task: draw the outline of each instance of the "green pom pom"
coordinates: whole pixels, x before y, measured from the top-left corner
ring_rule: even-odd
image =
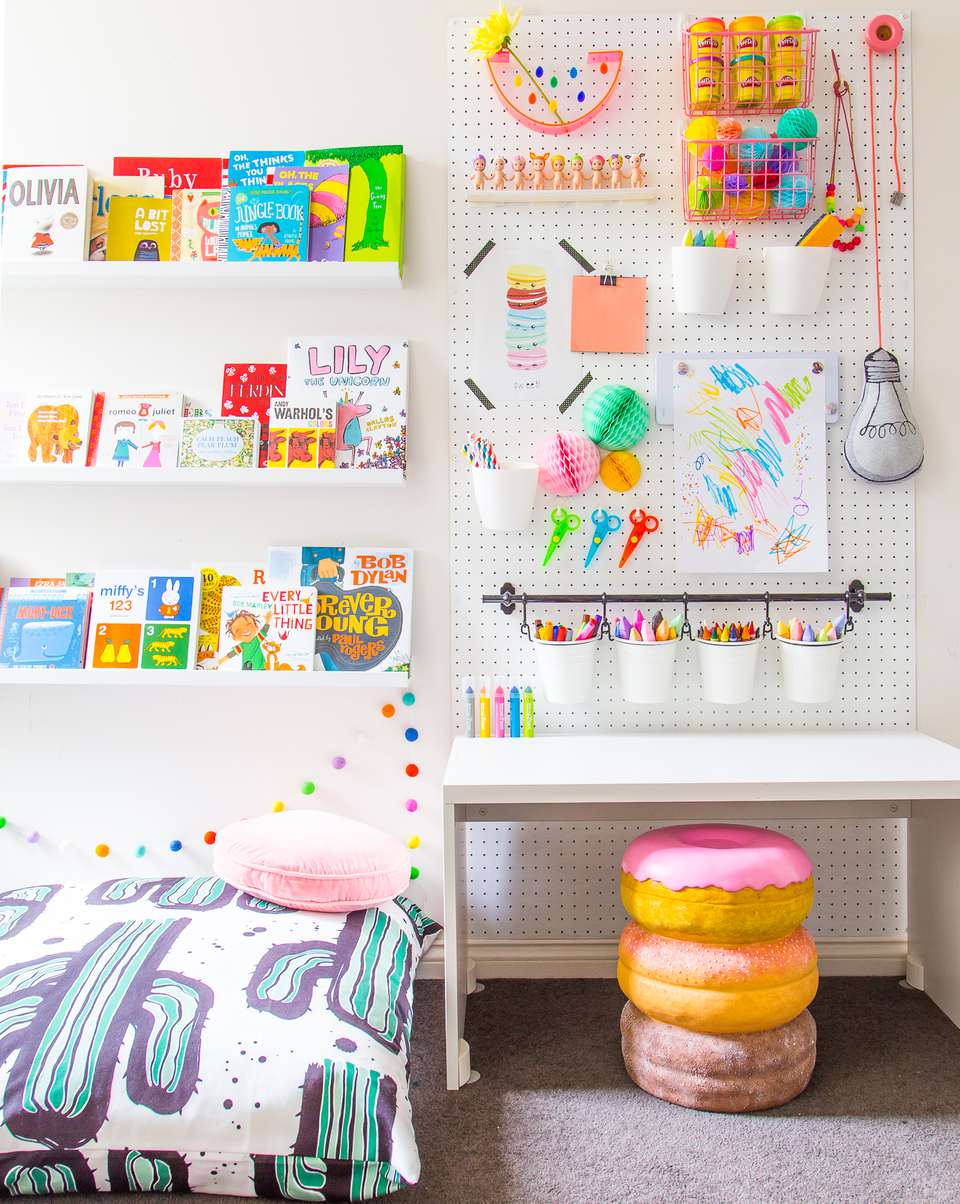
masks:
[[[646,401],[631,387],[624,385],[603,385],[593,390],[585,400],[582,419],[585,434],[598,446],[609,451],[626,450],[632,447],[644,437],[649,425],[649,413]]]
[[[779,118],[777,126],[777,136],[782,139],[791,140],[796,151],[804,149],[810,140],[816,137],[818,132],[818,124],[816,116],[809,108],[795,107],[786,110]]]

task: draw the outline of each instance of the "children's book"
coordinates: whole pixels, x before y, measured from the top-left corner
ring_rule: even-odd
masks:
[[[175,189],[172,194],[171,259],[175,261],[194,262],[215,262],[217,258],[219,228],[220,188],[203,190],[191,189]]]
[[[0,396],[0,463],[45,466],[84,464],[91,418],[92,396],[90,392],[55,394],[8,394]]]
[[[79,669],[83,667],[84,654],[91,603],[90,591],[43,586],[22,588],[13,586],[4,593],[4,605],[0,622],[0,668],[17,668]]]
[[[311,189],[309,219],[309,261],[343,262],[344,254],[349,181],[349,164],[344,160],[326,160],[309,167],[275,168],[273,182],[277,184],[305,184]]]
[[[11,577],[7,584],[11,588],[63,587],[66,583],[66,576],[33,576],[31,577]]]
[[[260,431],[258,467],[266,467],[269,444],[269,432],[274,398],[284,398],[286,386],[286,363],[229,363],[224,365],[221,406],[221,413],[228,417],[255,417],[259,420]]]
[[[221,623],[223,590],[227,587],[243,586],[247,587],[264,586],[267,580],[265,562],[261,564],[246,562],[242,563],[222,563],[217,566],[196,566],[201,592],[199,613],[196,663],[198,668],[215,669],[218,656]]]
[[[316,467],[331,469],[336,467],[336,395],[330,389],[317,385],[309,373],[309,341],[294,337],[288,340],[286,396],[274,402],[271,437],[268,453],[268,467]],[[284,463],[278,460],[284,447]]]
[[[93,399],[85,463],[88,467],[96,464],[105,398],[104,392],[95,392]]]
[[[218,251],[218,258],[225,261],[228,257],[229,216],[233,189],[238,186],[253,186],[273,184],[276,170],[282,167],[290,168],[304,165],[304,151],[300,150],[235,150],[230,152],[226,162],[221,191],[220,218],[220,235]]]
[[[397,262],[402,272],[403,254],[405,159],[402,145],[379,145],[375,146],[326,148],[306,151],[305,160],[307,167],[333,159],[346,161],[350,166],[344,257],[346,261],[368,261]]]
[[[268,260],[306,260],[308,252],[310,191],[306,185],[280,185],[246,186],[240,185],[232,189],[229,215],[227,259],[233,261]]]
[[[317,590],[293,585],[275,585],[269,579],[265,585],[256,587],[228,586],[222,592],[220,639],[215,666],[224,671],[309,671],[313,666],[316,626]]]
[[[194,573],[128,571],[124,572],[98,572],[95,578],[85,668],[111,670],[189,670],[195,666],[199,585]]]
[[[112,467],[124,471],[176,467],[181,434],[183,398],[181,393],[110,393],[105,396],[98,435],[96,463],[98,467]]]
[[[171,197],[174,191],[180,189],[220,189],[224,170],[224,161],[221,157],[147,156],[115,156],[112,169],[116,175],[131,176],[147,176],[160,175],[164,182],[164,195]]]
[[[106,257],[108,261],[168,261],[171,256],[172,200],[168,198],[149,199],[117,196],[111,202],[108,218]]]
[[[268,558],[268,581],[276,582],[290,581],[317,588],[315,669],[331,672],[368,672],[409,676],[411,652],[413,553],[410,549],[322,546],[270,547]]]
[[[113,196],[151,198],[161,198],[164,194],[164,181],[161,175],[145,176],[111,176],[100,178],[95,177],[92,182],[90,220],[88,236],[88,260],[93,261],[104,261],[106,257],[109,209]]]
[[[182,431],[179,458],[179,467],[210,467],[214,468],[257,467],[259,451],[259,421],[254,417],[187,417],[182,420]]]
[[[323,401],[335,409],[335,463],[337,468],[405,470],[408,384],[408,343],[404,338],[300,336],[289,339],[286,396],[291,404]]]
[[[83,261],[87,256],[90,209],[90,177],[87,167],[80,165],[10,166],[4,168],[4,193],[2,247],[3,258],[12,261],[55,260],[66,261]]]

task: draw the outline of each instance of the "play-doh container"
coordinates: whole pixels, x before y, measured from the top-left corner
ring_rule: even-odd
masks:
[[[720,54],[704,54],[694,56],[690,61],[688,71],[690,108],[696,110],[711,109],[719,105],[723,100],[724,60]]]
[[[722,35],[725,29],[725,23],[723,19],[716,17],[704,17],[692,23],[689,27],[689,32],[691,36],[691,46],[694,55],[718,53],[722,52],[723,40]]]
[[[767,29],[771,31],[770,44],[771,52],[775,54],[790,50],[800,50],[802,42],[802,36],[800,32],[804,27],[803,17],[795,14],[773,17],[767,24]]]
[[[758,637],[752,640],[733,643],[696,639],[701,670],[704,695],[707,701],[724,705],[740,705],[749,702],[753,695],[762,641]]]
[[[534,640],[538,679],[547,702],[559,705],[580,705],[588,702],[594,688],[597,648],[600,642],[598,637],[587,640],[564,642]]]
[[[800,105],[803,93],[803,52],[800,48],[777,51],[771,57],[769,72],[771,101],[778,106]]]
[[[503,463],[497,470],[476,465],[470,470],[475,498],[482,525],[488,530],[502,532],[514,532],[522,530],[530,520],[537,489],[539,466],[532,462]]]
[[[618,638],[614,640],[615,654],[622,698],[626,702],[638,704],[659,704],[667,701],[672,686],[674,667],[679,639],[659,641],[631,641]]]
[[[763,32],[766,27],[764,18],[760,16],[745,16],[732,19],[728,27],[730,32],[735,35],[732,39],[732,49],[735,54],[747,54],[762,51],[763,47]]]
[[[792,702],[809,705],[821,705],[832,701],[838,692],[844,639],[826,642],[805,642],[778,638],[785,696]]]
[[[815,314],[821,304],[833,255],[833,247],[793,246],[769,246],[762,249],[768,310],[773,314],[802,316]]]
[[[736,249],[683,246],[672,248],[672,272],[675,302],[678,312],[686,314],[719,315],[724,314],[732,292],[740,264],[740,254]]]
[[[765,98],[766,84],[766,62],[764,56],[756,53],[735,55],[731,63],[731,73],[734,101],[738,107],[755,107],[761,104]]]

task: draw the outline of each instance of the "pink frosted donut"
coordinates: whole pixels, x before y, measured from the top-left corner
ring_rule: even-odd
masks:
[[[804,881],[812,875],[812,865],[807,854],[795,841],[778,832],[744,825],[700,824],[673,826],[652,830],[635,839],[626,849],[622,861],[622,870],[638,881],[653,879],[673,891],[694,887],[717,887],[730,893],[750,887],[757,891],[771,885],[780,888]]]

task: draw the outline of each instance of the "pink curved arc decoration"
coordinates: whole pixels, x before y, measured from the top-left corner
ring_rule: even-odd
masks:
[[[581,128],[592,120],[607,104],[612,96],[621,73],[623,62],[623,50],[588,51],[587,66],[599,69],[601,64],[605,64],[609,78],[602,81],[607,85],[605,91],[589,110],[567,120],[542,120],[519,108],[507,93],[497,69],[507,66],[511,79],[515,71],[515,64],[508,50],[502,50],[485,61],[496,92],[505,108],[523,125],[529,129],[542,134],[569,134]],[[537,107],[546,108],[541,96],[537,96]]]

